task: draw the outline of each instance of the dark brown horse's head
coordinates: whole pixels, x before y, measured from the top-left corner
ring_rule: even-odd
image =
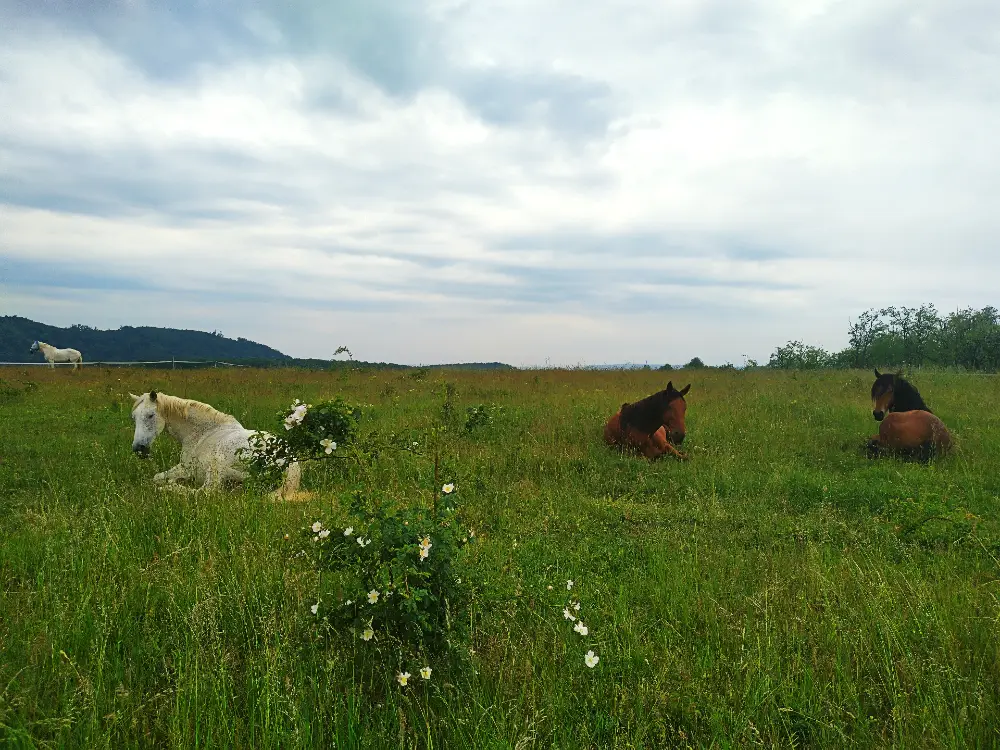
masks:
[[[623,404],[621,410],[621,424],[623,428],[632,427],[648,434],[654,434],[661,426],[665,429],[667,439],[676,446],[683,442],[686,432],[685,425],[686,403],[684,397],[691,387],[690,383],[678,392],[669,381],[665,389],[632,404]]]
[[[876,379],[871,388],[871,395],[873,407],[873,416],[876,421],[882,421],[887,413],[917,410],[930,412],[917,390],[913,385],[903,378],[901,373],[894,374],[890,373],[880,374],[876,367],[874,371]]]
[[[876,379],[871,388],[871,395],[873,407],[873,416],[876,421],[882,421],[886,413],[890,411],[893,404],[893,400],[895,379],[896,375],[889,373],[881,374],[876,367],[874,371]]]

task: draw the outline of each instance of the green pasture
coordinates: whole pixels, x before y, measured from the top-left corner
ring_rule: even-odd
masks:
[[[911,379],[956,437],[956,453],[929,465],[863,458],[859,447],[876,430],[868,394],[874,375],[860,371],[633,371],[393,372],[49,370],[0,370],[0,742],[15,748],[337,748],[1000,747],[1000,429],[1000,381],[995,376],[917,371]],[[340,397],[363,406],[362,431],[396,432],[423,444],[431,426],[445,419],[441,478],[455,483],[466,521],[480,539],[462,560],[475,589],[471,667],[406,686],[360,681],[353,672],[352,645],[315,638],[310,610],[318,581],[294,556],[297,530],[317,516],[346,519],[347,499],[356,491],[403,504],[426,502],[434,488],[433,461],[388,451],[369,464],[309,465],[303,482],[316,496],[303,504],[276,504],[252,490],[189,497],[154,490],[150,477],[177,462],[178,446],[161,436],[147,462],[132,456],[128,393],[152,389],[208,402],[254,428],[279,430],[275,413],[296,399]],[[612,452],[601,441],[602,422],[621,405],[663,388],[670,377],[679,388],[689,382],[686,461],[654,462]],[[561,616],[570,578],[591,633],[578,637]],[[465,431],[466,408],[486,404],[493,421]],[[583,664],[588,648],[601,656],[595,669]]]

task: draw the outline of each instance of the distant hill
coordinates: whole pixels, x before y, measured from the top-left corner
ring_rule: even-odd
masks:
[[[293,358],[273,348],[243,338],[231,339],[217,333],[169,328],[124,326],[116,330],[102,330],[83,325],[74,325],[64,329],[17,316],[0,316],[0,362],[44,362],[41,354],[29,354],[30,344],[37,339],[60,348],[72,347],[81,351],[85,362],[104,361],[131,362],[171,360],[221,361],[258,367],[298,367],[317,369],[344,366],[386,369],[411,369],[406,365],[339,360],[307,359]],[[466,363],[428,366],[428,369],[450,368],[459,369],[517,369],[502,363]]]
[[[29,355],[29,347],[33,341],[40,340],[60,348],[72,347],[82,351],[85,361],[148,361],[177,359],[188,360],[230,360],[234,359],[291,360],[289,356],[275,349],[243,338],[231,339],[216,333],[168,328],[124,326],[116,330],[102,330],[82,325],[60,328],[16,316],[2,316],[0,320],[0,361],[15,362],[42,361],[41,354]]]

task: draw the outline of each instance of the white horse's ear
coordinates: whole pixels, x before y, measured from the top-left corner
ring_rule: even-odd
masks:
[[[138,403],[141,399],[143,397],[135,395],[130,392],[129,391],[129,395],[132,399],[134,403]]]
[[[150,402],[151,401],[155,402],[156,400],[157,394],[155,390],[151,390],[149,393]]]

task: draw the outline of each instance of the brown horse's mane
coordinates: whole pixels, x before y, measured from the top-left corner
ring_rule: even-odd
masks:
[[[889,412],[900,412],[918,410],[933,413],[924,401],[916,388],[899,373],[893,374],[881,374],[875,369],[876,380],[872,387],[872,398],[892,388],[893,394],[893,404],[890,408]]]
[[[634,403],[623,403],[620,412],[620,426],[624,430],[630,427],[647,434],[652,434],[664,424],[663,415],[668,405],[677,398],[683,398],[682,394],[668,385],[667,389],[662,390]]]

